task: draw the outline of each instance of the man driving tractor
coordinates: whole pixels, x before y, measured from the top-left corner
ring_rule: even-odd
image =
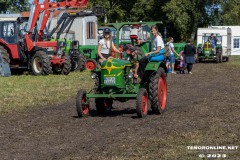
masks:
[[[216,47],[217,43],[219,40],[215,37],[213,33],[209,36],[208,40],[211,44],[212,42],[212,49],[216,54]]]
[[[142,53],[140,51],[139,53],[138,47],[130,45],[125,45],[123,48],[124,56],[123,54],[124,59],[130,60],[131,62],[131,63],[135,64],[134,77],[134,78],[138,78],[138,72],[139,66],[139,62],[142,57]]]

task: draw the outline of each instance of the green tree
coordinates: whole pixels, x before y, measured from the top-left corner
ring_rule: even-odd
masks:
[[[221,4],[221,13],[220,13],[223,26],[224,25],[240,25],[240,0],[222,0],[220,4]]]
[[[125,15],[125,11],[123,10],[121,5],[122,3],[122,1],[118,0],[102,0],[104,1],[100,0],[90,0],[90,3],[95,6],[100,6],[104,7],[105,16],[104,17],[104,21],[107,23],[119,21],[122,21],[123,20]]]
[[[18,13],[20,12],[29,10],[29,7],[28,0],[0,0],[0,13],[7,13],[5,12],[14,13]]]
[[[172,31],[173,35],[176,35],[176,32],[173,31],[176,30],[179,34],[181,40],[185,40],[191,37],[191,34],[196,32],[197,27],[203,26],[207,24],[209,20],[205,7],[207,3],[203,3],[202,1],[196,0],[188,0],[182,1],[176,0],[172,0],[169,2],[165,4],[167,5],[163,6],[163,11],[165,12],[166,16],[167,19],[163,21],[168,25],[168,30]]]

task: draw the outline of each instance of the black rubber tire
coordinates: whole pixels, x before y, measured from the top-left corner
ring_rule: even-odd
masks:
[[[136,106],[137,116],[140,118],[146,117],[146,116],[148,112],[148,94],[146,89],[144,88],[140,88],[138,92],[136,102]],[[145,98],[145,103],[143,100],[142,102],[143,95]],[[144,108],[143,106],[144,104]]]
[[[217,51],[217,52],[219,63],[222,63],[222,49],[219,48]]]
[[[229,57],[226,57],[226,60],[224,61],[228,62],[229,61]]]
[[[153,73],[150,77],[149,92],[149,97],[151,105],[151,110],[152,108],[153,113],[157,114],[161,114],[164,113],[167,105],[167,90],[166,73],[165,74],[164,70],[161,66],[154,75]],[[159,89],[161,89],[159,85],[158,86],[160,76],[162,76],[164,78],[164,82],[165,88],[164,87],[165,96],[165,100],[163,108],[160,106],[158,98],[158,94]]]
[[[86,91],[81,89],[81,90],[78,91],[76,98],[76,106],[78,117],[84,117],[89,115],[89,101],[87,104],[83,104],[87,102],[86,95]],[[83,102],[84,101],[86,102]]]
[[[9,54],[6,49],[2,46],[0,46],[0,54],[2,54],[3,62],[3,63],[10,64],[10,59]]]
[[[78,65],[79,61],[79,52],[80,51],[74,50],[69,53],[69,54],[71,61],[71,71],[79,70],[79,63]]]
[[[70,58],[66,57],[65,56],[65,61],[62,68],[61,74],[66,75],[68,75],[70,73],[71,69],[71,62]]]
[[[52,69],[50,60],[47,54],[43,51],[37,51],[34,55],[31,60],[31,69],[34,75],[48,75],[50,74]],[[41,64],[41,69],[38,69],[38,68],[35,63],[36,63],[37,60],[39,60]]]
[[[101,79],[100,75],[98,75],[95,80],[95,85],[96,89],[95,87],[95,93],[100,93],[101,88],[100,83],[101,85],[100,79]]]
[[[202,62],[202,58],[198,58],[198,62],[201,63]]]
[[[85,65],[85,69],[92,71],[92,70],[96,70],[98,65],[97,61],[93,59],[87,59]],[[88,66],[88,63],[90,63],[94,65],[94,67],[90,66]]]
[[[195,63],[199,63],[199,58],[196,58],[195,61]]]
[[[105,114],[110,111],[111,111],[112,107],[113,101],[112,99],[104,98],[97,98],[96,97],[95,102],[96,109],[99,115]]]
[[[216,61],[214,61],[218,64],[220,60],[219,58],[219,54],[217,52],[216,54]]]
[[[77,70],[81,71],[80,72],[84,70],[85,70],[86,60],[86,58],[83,53],[79,53],[78,60],[78,66]]]

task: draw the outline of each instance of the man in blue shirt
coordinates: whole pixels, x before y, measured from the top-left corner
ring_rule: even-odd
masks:
[[[212,43],[212,47],[214,52],[216,51],[216,47],[218,40],[216,37],[215,38],[213,32],[210,37],[208,39],[209,42]]]

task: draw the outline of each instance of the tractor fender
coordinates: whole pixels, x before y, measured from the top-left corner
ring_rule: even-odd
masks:
[[[151,73],[156,71],[160,68],[158,67],[162,67],[164,69],[165,73],[168,73],[168,71],[165,63],[163,61],[161,62],[149,62],[146,67],[145,71],[148,73]]]
[[[19,59],[18,46],[17,44],[9,44],[2,39],[0,37],[0,46],[2,46],[7,50],[10,55],[8,56],[14,59]]]

